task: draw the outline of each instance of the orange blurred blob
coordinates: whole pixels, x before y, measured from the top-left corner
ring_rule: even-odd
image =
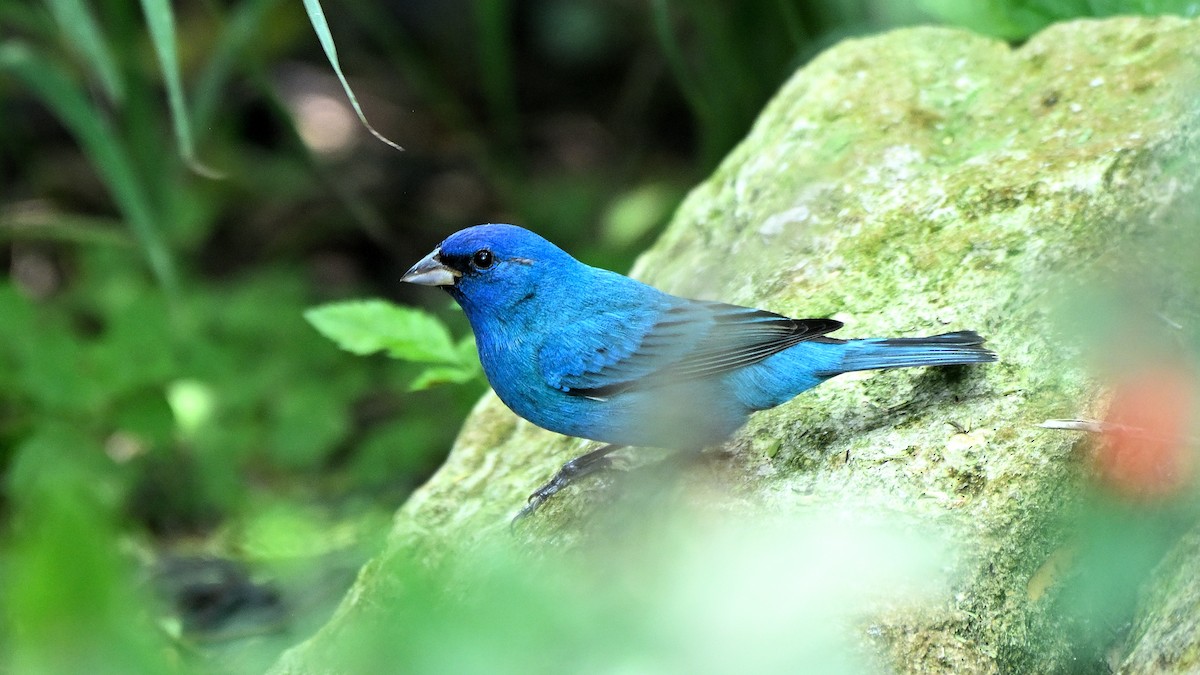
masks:
[[[1197,379],[1192,370],[1181,364],[1173,366],[1161,364],[1131,372],[1117,382],[1103,429],[1103,438],[1094,458],[1096,471],[1102,483],[1125,498],[1159,498],[1177,495],[1193,481],[1195,460],[1195,439],[1190,437],[1197,398]]]

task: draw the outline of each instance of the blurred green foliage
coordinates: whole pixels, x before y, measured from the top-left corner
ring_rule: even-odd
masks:
[[[172,5],[165,0],[135,2],[0,2],[0,279],[0,460],[3,471],[3,667],[16,672],[156,672],[201,667],[254,670],[319,624],[386,527],[388,515],[438,465],[468,408],[483,390],[467,334],[462,317],[437,304],[434,314],[371,302],[352,317],[325,303],[363,296],[430,302],[397,286],[398,275],[446,234],[470,223],[509,219],[540,231],[589,262],[621,269],[659,230],[684,192],[737,142],[781,80],[822,48],[845,36],[928,19],[915,4],[876,1],[602,2],[582,0],[330,3],[325,27],[310,24],[298,4],[269,0]],[[272,596],[258,581],[199,583],[165,565],[176,583],[149,583],[150,571],[172,558],[233,560],[264,571],[288,594],[289,624],[247,660],[196,654],[200,629]],[[927,1],[931,15],[1011,38],[1022,38],[1046,20],[1128,11],[1196,11],[1189,3],[993,2],[964,6]],[[317,38],[337,42],[339,61],[373,125],[408,149],[399,154],[363,134]],[[304,322],[308,319],[356,353],[386,352],[400,360],[343,353]],[[433,591],[410,609],[417,615],[441,597]],[[465,384],[410,394],[441,381]]]
[[[955,564],[936,530],[918,534],[869,513],[826,513],[799,520],[765,518],[753,524],[708,512],[702,522],[657,493],[661,485],[642,484],[631,488],[648,494],[635,500],[642,507],[647,499],[664,509],[650,516],[628,505],[595,514],[606,543],[590,550],[595,555],[538,559],[511,549],[515,539],[498,537],[465,544],[432,562],[398,556],[380,561],[375,572],[396,580],[381,596],[357,609],[358,619],[306,663],[315,670],[333,672],[380,672],[399,662],[414,673],[551,673],[555,672],[756,673],[798,672],[837,675],[873,672],[871,660],[850,627],[862,621],[861,611],[877,598],[886,597],[897,606],[934,606],[950,592],[935,571]],[[846,519],[862,526],[845,528]]]
[[[982,33],[1010,40],[1022,40],[1054,22],[1087,17],[1105,17],[1121,15],[1159,15],[1170,14],[1192,17],[1200,15],[1200,5],[1191,0],[980,0],[973,2],[962,2],[958,0],[918,0],[919,5],[933,16],[944,22],[969,28]]]

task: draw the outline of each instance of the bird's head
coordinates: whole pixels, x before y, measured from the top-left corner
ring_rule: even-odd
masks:
[[[536,234],[517,226],[504,224],[485,224],[464,229],[448,237],[432,252],[417,263],[402,278],[403,282],[442,287],[462,306],[469,316],[477,312],[505,312],[540,293],[560,275],[579,263],[558,247]]]

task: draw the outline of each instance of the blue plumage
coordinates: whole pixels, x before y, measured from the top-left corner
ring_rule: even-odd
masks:
[[[776,406],[842,372],[883,368],[986,363],[996,359],[977,333],[966,331],[922,338],[839,340],[825,337],[843,324],[830,319],[793,319],[762,310],[675,297],[622,275],[585,265],[536,234],[512,225],[488,224],[456,232],[406,274],[405,282],[441,286],[461,305],[473,329],[484,371],[495,392],[515,413],[549,430],[613,444],[568,463],[557,477],[532,496],[530,510],[573,478],[594,469],[613,448],[627,445],[697,449],[722,442],[741,426],[752,412]]]

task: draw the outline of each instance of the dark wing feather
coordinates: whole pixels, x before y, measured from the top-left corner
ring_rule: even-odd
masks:
[[[841,327],[842,323],[829,319],[793,319],[766,311],[714,302],[680,301],[646,314],[625,318],[598,332],[596,325],[571,327],[568,336],[576,346],[594,349],[602,358],[593,353],[582,359],[576,354],[567,355],[562,345],[547,344],[539,355],[544,373],[555,370],[546,380],[553,386],[574,395],[602,398],[621,391],[646,388],[714,376],[753,364],[800,342],[820,337]],[[567,368],[547,369],[546,363],[567,365]],[[586,331],[589,335],[581,340],[579,333]]]

